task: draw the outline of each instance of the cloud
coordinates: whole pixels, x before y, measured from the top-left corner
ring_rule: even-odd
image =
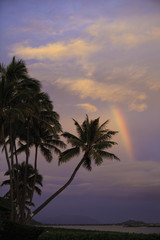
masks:
[[[134,64],[128,65],[128,64],[122,67],[113,67],[113,68],[110,73],[111,77],[112,75],[112,80],[115,79],[122,78],[123,76],[123,79],[126,78],[124,79],[128,78],[128,81],[132,81],[139,80],[143,79],[147,71],[148,70],[144,67],[142,66],[132,65]]]
[[[129,109],[130,111],[135,110],[139,112],[142,112],[146,110],[147,109],[147,105],[145,104],[138,104],[132,103],[131,105],[130,103]]]
[[[116,192],[121,192],[127,191],[127,193],[135,191],[153,191],[160,187],[159,176],[160,166],[158,162],[154,161],[139,161],[131,162],[127,161],[117,162],[112,162],[104,163],[103,166],[97,167],[93,167],[92,171],[89,176],[85,170],[83,170],[79,173],[79,177],[78,182],[87,182],[89,185],[80,190],[84,192],[86,191],[91,193],[105,194],[103,195],[112,193],[116,195]]]
[[[99,19],[94,23],[86,28],[86,32],[91,35],[95,37],[95,41],[101,41],[101,45],[106,43],[110,44],[114,47],[119,46],[117,47],[122,46],[127,49],[134,48],[141,44],[143,44],[148,42],[157,41],[157,43],[160,39],[160,28],[158,25],[159,20],[157,16],[156,16],[149,20],[143,16],[144,17],[138,16],[136,18],[134,17],[127,18],[127,22],[125,18],[112,21],[110,19],[102,18]]]
[[[59,168],[59,167],[56,166],[54,176],[52,175],[48,175],[50,174],[46,175],[46,174],[44,175],[43,176],[44,183],[43,184],[44,192],[48,192],[53,194],[53,192],[55,192],[63,186],[68,180],[70,175],[69,175],[65,177],[63,176],[65,175],[63,171],[61,172]],[[58,171],[59,175],[57,173]]]
[[[87,194],[110,195],[115,195],[113,196],[119,195],[121,196],[125,194],[127,195],[136,193],[141,192],[155,192],[155,194],[160,187],[159,175],[160,169],[159,162],[153,160],[147,161],[130,161],[125,160],[121,161],[104,161],[101,166],[96,166],[93,164],[92,170],[90,173],[82,167],[81,168],[73,181],[70,186],[70,191],[67,191],[63,194],[70,195],[76,193],[76,195],[81,195],[87,193]],[[44,185],[45,191],[50,192],[55,191],[61,187],[66,181],[63,176],[63,171],[61,172],[62,180],[61,177],[56,177],[52,179],[52,176],[48,176],[47,181]],[[68,179],[68,177],[65,178]]]
[[[17,44],[13,47],[12,51],[10,54],[10,56],[16,55],[21,57],[25,59],[29,59],[44,60],[42,59],[56,60],[64,58],[68,59],[69,58],[79,57],[83,57],[90,53],[98,50],[98,46],[95,46],[81,39],[77,39],[70,42],[71,43],[62,42],[52,43],[45,45],[37,47],[25,46],[26,45]]]
[[[144,98],[146,94],[132,90],[131,90],[124,86],[116,84],[109,84],[95,81],[91,79],[73,79],[75,80],[69,79],[59,79],[55,81],[55,84],[60,88],[64,88],[69,91],[80,96],[80,98],[84,99],[88,97],[92,99],[100,99],[101,101],[118,102],[124,102],[128,101],[129,105],[135,101],[136,99],[140,99],[143,95]],[[138,110],[135,108],[134,106],[134,110]]]
[[[56,24],[52,21],[47,18],[48,19],[39,20],[41,19],[37,19],[31,18],[33,19],[30,19],[22,25],[19,25],[13,26],[9,28],[9,32],[13,35],[18,34],[31,34],[31,36],[38,35],[44,35],[43,37],[47,35],[48,36],[56,35],[58,34],[62,34],[63,32],[62,28],[56,28]]]
[[[90,112],[96,112],[97,110],[97,108],[93,105],[88,103],[84,103],[82,104],[76,104],[76,106],[83,108],[85,111]]]
[[[157,91],[159,91],[160,89],[160,83],[158,80],[157,82],[152,80],[153,81],[148,82],[148,87],[149,85],[150,90]]]
[[[159,20],[156,16],[149,20],[144,16],[138,15],[136,18],[132,16],[126,19],[121,17],[117,19],[101,18],[86,20],[81,25],[83,34],[78,37],[70,36],[70,40],[52,42],[35,47],[32,46],[27,43],[21,43],[14,45],[10,54],[19,56],[27,60],[33,59],[39,63],[30,64],[30,67],[35,76],[53,83],[54,80],[57,86],[77,95],[82,99],[89,97],[92,99],[98,99],[102,101],[107,101],[115,103],[122,103],[127,104],[130,111],[135,111],[142,112],[147,109],[147,105],[144,101],[150,93],[147,91],[159,89],[159,83],[155,82],[154,65],[150,71],[149,67],[150,62],[149,58],[144,59],[147,53],[146,49],[153,49],[160,40],[160,29],[158,25]],[[154,84],[148,84],[149,75],[152,76]],[[87,106],[82,106],[86,108]]]

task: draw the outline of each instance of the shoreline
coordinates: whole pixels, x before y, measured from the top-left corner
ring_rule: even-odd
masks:
[[[95,224],[97,225],[89,224],[62,224],[45,224],[44,227],[62,228],[63,229],[83,230],[107,232],[119,232],[136,233],[153,234],[160,234],[160,226],[153,226],[155,227],[149,226],[127,226],[111,224]]]

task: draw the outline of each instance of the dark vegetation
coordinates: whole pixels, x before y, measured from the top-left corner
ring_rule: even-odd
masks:
[[[132,240],[156,240],[160,239],[160,234],[154,234],[147,235],[143,234],[138,234],[107,232],[90,231],[52,228],[41,226],[35,226],[27,225],[28,222],[51,201],[56,197],[71,184],[81,166],[87,170],[91,172],[93,163],[98,166],[102,164],[104,159],[119,160],[117,156],[107,150],[116,144],[112,139],[117,132],[108,129],[108,120],[100,125],[100,118],[90,120],[87,114],[84,121],[80,124],[73,119],[76,130],[76,136],[68,132],[63,132],[58,113],[54,111],[54,106],[47,93],[43,92],[39,81],[30,77],[27,69],[23,60],[16,60],[14,56],[11,62],[7,67],[0,63],[0,148],[4,153],[7,165],[5,176],[9,177],[1,184],[9,186],[8,190],[4,196],[0,197],[0,239],[5,240],[68,240]],[[58,156],[58,164],[66,163],[74,157],[81,155],[81,159],[69,178],[64,185],[37,208],[33,210],[34,205],[33,201],[33,197],[35,193],[40,195],[42,191],[43,176],[38,172],[39,154],[42,154],[45,160],[50,163],[53,158],[54,153]],[[32,165],[31,166],[30,154],[33,149],[35,154]],[[61,151],[67,146],[61,139],[62,135],[68,144],[67,150]]]
[[[38,80],[30,77],[28,70],[23,60],[16,60],[14,56],[11,62],[8,66],[0,63],[0,147],[4,154],[6,159],[7,167],[5,175],[9,177],[1,185],[8,185],[9,189],[1,202],[0,215],[15,222],[26,224],[56,197],[69,186],[75,177],[80,167],[84,167],[86,170],[91,171],[93,162],[97,166],[102,164],[104,159],[119,160],[117,156],[107,150],[116,144],[111,138],[118,132],[108,129],[108,120],[100,125],[100,118],[90,120],[87,114],[84,121],[80,124],[73,119],[77,134],[75,135],[68,132],[63,132],[59,115],[54,109],[53,103],[47,93],[43,92],[41,84]],[[39,154],[42,154],[45,160],[50,163],[53,159],[53,154],[57,155],[59,165],[67,162],[80,154],[82,157],[78,164],[65,184],[38,207],[34,210],[33,197],[35,193],[41,194],[42,190],[41,191],[43,176],[38,172]],[[67,146],[61,139],[62,135],[71,147],[64,151],[61,150]],[[34,153],[33,167],[31,164],[31,151]],[[8,200],[11,203],[7,206]]]
[[[60,154],[60,149],[66,146],[60,139],[60,133],[62,132],[62,128],[59,122],[59,115],[54,110],[53,105],[47,93],[43,92],[39,81],[30,77],[25,64],[23,60],[16,60],[14,56],[11,62],[7,67],[0,63],[0,149],[4,152],[8,169],[7,170],[6,175],[10,178],[2,184],[9,184],[9,190],[3,198],[10,201],[10,220],[25,223],[27,218],[31,215],[33,204],[33,197],[36,190],[40,195],[41,191],[37,186],[37,182],[42,187],[42,178],[38,172],[38,164],[39,152],[43,155],[46,161],[51,162],[52,158],[53,158],[52,153]],[[34,166],[30,166],[30,154],[31,150],[35,152],[34,161]]]
[[[14,239],[19,240],[160,240],[160,234],[144,234],[130,233],[108,232],[103,232],[93,231],[83,230],[61,229],[49,227],[23,225],[21,225],[17,223],[8,221],[4,221],[0,226],[0,239],[6,240],[10,240]]]

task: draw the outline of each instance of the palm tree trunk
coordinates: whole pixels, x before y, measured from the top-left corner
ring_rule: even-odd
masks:
[[[27,223],[38,213],[47,205],[55,198],[63,191],[68,187],[73,180],[77,172],[83,163],[84,162],[84,158],[82,158],[82,159],[77,166],[73,172],[70,178],[63,187],[62,187],[52,195],[42,204],[30,215],[31,216],[27,218],[25,222],[26,223]]]
[[[38,147],[36,144],[35,149],[35,161],[34,168],[35,172],[33,185],[32,190],[32,191],[29,204],[29,208],[27,218],[28,218],[31,213],[31,204],[33,199],[34,191],[36,183],[37,175],[37,166],[38,152]]]
[[[20,197],[19,184],[20,186],[19,177],[19,167],[17,153],[16,142],[14,138],[14,149],[16,162],[16,166],[17,172],[15,180],[16,182],[16,196],[17,194],[16,199],[16,221],[18,220],[19,210]]]
[[[12,127],[12,123],[10,119],[9,124],[10,131],[9,129],[10,137],[9,135],[10,141],[10,147],[11,157],[10,155],[11,161],[11,166],[12,180],[13,178],[12,183],[14,183],[14,187],[16,192],[17,192],[17,182],[15,178],[14,165],[14,159],[13,144],[13,138]],[[15,204],[13,200],[13,209],[14,207],[13,214],[13,220],[15,220]],[[14,196],[13,197],[14,199]]]
[[[26,193],[27,177],[28,162],[29,160],[29,122],[30,122],[28,118],[27,127],[27,141],[26,156],[26,162],[25,166],[24,179],[24,193],[23,200],[21,204],[22,204],[21,209],[21,223],[24,223],[25,221],[25,209],[26,197]]]
[[[6,158],[9,172],[10,178],[10,192],[11,200],[10,198],[11,202],[11,212],[10,217],[13,222],[14,218],[14,202],[13,187],[13,179],[11,165],[9,159],[8,152],[5,140],[4,128],[4,124],[2,122],[2,129],[1,127],[2,131],[2,141],[4,146]]]

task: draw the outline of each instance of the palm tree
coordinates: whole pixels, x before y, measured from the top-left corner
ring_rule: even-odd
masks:
[[[17,101],[17,99],[21,97],[22,98],[24,92],[24,88],[22,93],[18,90],[23,80],[25,83],[28,78],[28,73],[24,63],[22,60],[16,61],[14,57],[9,65],[6,67],[2,64],[0,64],[0,123],[1,143],[5,151],[6,158],[8,167],[10,173],[10,177],[11,199],[11,217],[12,221],[14,218],[13,209],[14,209],[13,202],[13,180],[14,176],[13,165],[14,165],[13,150],[14,142],[13,144],[14,139],[13,132],[13,122],[17,119],[24,118],[22,117],[24,110],[22,106],[21,101]],[[7,138],[9,141],[11,156],[9,159],[9,155],[6,143]]]
[[[16,215],[19,221],[27,216],[27,214],[30,210],[30,205],[34,206],[33,201],[31,204],[30,201],[29,201],[32,194],[32,190],[34,187],[34,192],[35,192],[39,195],[41,195],[41,189],[38,187],[41,186],[42,188],[42,179],[43,181],[42,175],[39,174],[37,169],[37,171],[35,171],[35,170],[31,164],[28,164],[27,169],[27,183],[25,187],[24,177],[26,165],[25,161],[20,164],[18,164],[18,169],[16,163],[14,166],[14,175],[16,176],[15,180],[18,178],[19,180],[19,195],[17,195],[16,185],[16,181],[14,181],[13,182],[14,197],[14,201],[16,206]],[[2,182],[1,186],[6,185],[10,185],[10,181],[9,179]],[[4,198],[10,199],[11,195],[10,189],[5,195]],[[25,200],[25,213],[23,213],[23,203]],[[9,172],[8,170],[5,174],[5,176],[9,176]],[[24,193],[25,189],[26,187],[26,193]],[[25,214],[25,216],[22,216],[22,214]],[[36,182],[35,179],[35,174],[36,176]]]
[[[46,161],[50,163],[52,161],[53,157],[52,151],[54,151],[54,153],[60,155],[61,151],[60,148],[65,148],[65,143],[59,139],[59,135],[57,134],[57,130],[50,128],[50,126],[47,128],[42,120],[41,121],[36,119],[34,119],[33,129],[31,131],[31,144],[34,145],[35,149],[35,154],[34,167],[35,171],[37,170],[38,166],[38,151],[40,151],[40,152],[45,159]],[[31,204],[32,202],[32,200],[34,191],[33,190],[31,195],[30,202]],[[36,173],[35,175],[34,184],[36,181]]]
[[[83,154],[81,160],[73,172],[71,176],[64,186],[62,187],[56,192],[52,195],[41,205],[35,210],[27,220],[27,222],[47,205],[51,201],[57,196],[64,190],[66,189],[73,180],[78,170],[82,166],[91,172],[92,166],[92,161],[97,165],[101,165],[104,158],[114,160],[112,159],[119,160],[117,156],[112,153],[108,152],[108,149],[118,143],[112,141],[112,137],[118,132],[116,131],[112,131],[106,128],[109,121],[105,121],[101,126],[98,118],[94,120],[90,120],[86,114],[86,118],[81,125],[75,120],[73,120],[77,131],[77,136],[74,135],[68,132],[65,132],[61,135],[66,138],[68,143],[73,147],[64,151],[61,155],[59,159],[59,164],[67,162],[72,158],[81,154]]]
[[[60,154],[61,152],[59,148],[64,148],[65,144],[60,140],[59,136],[59,132],[62,132],[62,128],[59,122],[59,115],[54,111],[53,110],[53,105],[49,98],[49,97],[46,93],[42,92],[38,92],[29,98],[29,101],[32,106],[30,118],[29,125],[26,123],[22,125],[22,131],[21,131],[19,143],[20,147],[16,152],[16,153],[20,153],[24,151],[27,152],[28,148],[35,147],[35,160],[34,167],[35,171],[37,170],[38,158],[38,151],[39,149],[41,153],[47,161],[47,162],[51,162],[53,158],[52,152],[53,150],[55,154]],[[24,133],[24,125],[27,130],[28,128],[29,136],[27,140],[26,131]],[[32,200],[34,192],[34,187],[33,185],[33,190],[31,195],[30,198],[30,203],[32,203]],[[35,177],[34,184],[36,181],[36,175],[35,173]],[[26,166],[28,163],[28,159],[27,157]]]
[[[41,91],[41,85],[39,81],[30,77],[25,64],[23,60],[15,60],[14,56],[11,62],[7,67],[0,63],[0,145],[5,152],[10,178],[10,187],[11,213],[11,220],[14,220],[14,208],[16,207],[14,203],[14,191],[17,190],[17,195],[20,199],[19,184],[20,184],[19,175],[16,175],[14,170],[16,162],[17,169],[18,171],[18,153],[24,152],[26,156],[24,178],[24,187],[23,210],[25,213],[25,204],[27,196],[27,174],[31,147],[35,146],[35,161],[34,168],[36,172],[37,170],[38,148],[49,163],[52,159],[52,149],[56,154],[60,154],[60,150],[59,147],[64,147],[65,145],[59,138],[59,134],[62,130],[59,120],[59,116],[53,109],[53,105],[47,94]],[[34,185],[36,182],[36,173],[35,174],[33,187],[29,202],[31,205],[34,191]],[[20,149],[18,144],[18,143],[20,144]],[[26,214],[20,214],[23,216]],[[13,187],[13,182],[14,184],[14,190]]]
[[[61,130],[61,126],[59,122],[59,117],[57,113],[53,111],[53,106],[47,94],[41,92],[41,86],[39,81],[32,78],[28,75],[27,69],[23,60],[16,61],[14,56],[11,62],[7,67],[0,63],[0,144],[2,148],[5,152],[8,168],[10,174],[10,178],[11,210],[11,219],[14,220],[14,212],[13,189],[13,181],[15,180],[14,165],[15,161],[18,169],[18,160],[17,153],[18,145],[17,147],[18,140],[23,142],[24,147],[24,151],[26,154],[26,163],[25,168],[24,181],[26,181],[29,158],[30,148],[33,144],[31,142],[31,128],[35,130],[36,125],[33,126],[33,119],[37,119],[42,123],[43,121],[43,127],[52,129],[54,135],[58,136],[58,134]],[[19,180],[17,175],[16,185],[17,191],[17,195],[19,195]],[[24,203],[25,206],[25,200]]]

